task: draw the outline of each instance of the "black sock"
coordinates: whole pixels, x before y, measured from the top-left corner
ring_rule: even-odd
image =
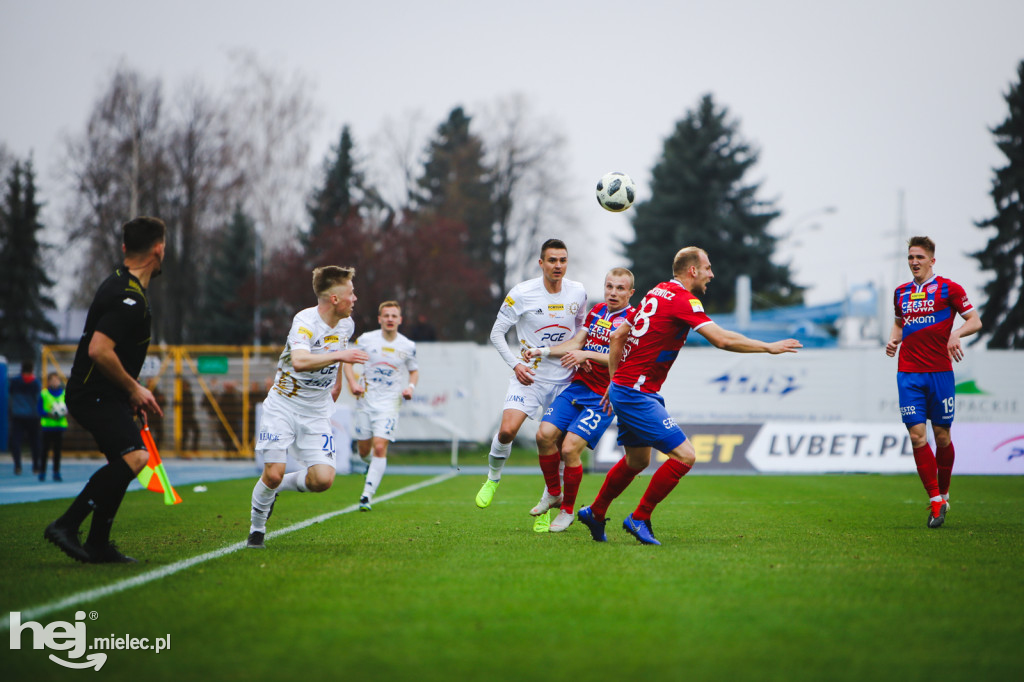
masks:
[[[112,465],[109,463],[95,472],[85,486],[66,511],[56,522],[59,526],[77,530],[88,516],[96,507],[96,499],[100,494],[105,485],[104,480],[110,477],[110,470]]]
[[[86,544],[97,547],[101,547],[108,544],[113,521],[124,496],[128,486],[135,477],[130,467],[123,459],[119,458],[102,469],[95,475],[94,479],[102,472],[106,471],[106,475],[101,478],[97,485],[97,490],[93,499],[94,505],[93,519],[90,528]]]

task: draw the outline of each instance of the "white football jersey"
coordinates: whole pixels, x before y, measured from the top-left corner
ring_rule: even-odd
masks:
[[[586,293],[581,283],[563,278],[560,293],[550,294],[544,286],[543,279],[539,277],[519,283],[509,292],[500,308],[489,338],[510,367],[522,362],[535,371],[534,380],[552,383],[568,383],[571,379],[575,370],[562,367],[558,358],[546,357],[524,359],[523,352],[530,348],[557,345],[573,337],[583,325],[588,310]],[[515,325],[520,348],[510,350],[504,334]]]
[[[401,393],[409,385],[409,373],[419,369],[416,357],[415,343],[400,333],[391,341],[385,339],[381,329],[361,334],[355,342],[356,347],[368,353],[370,357],[369,361],[362,365],[362,381],[366,391],[360,401],[366,401],[366,407],[383,410],[394,410],[402,402]]]
[[[297,372],[292,365],[292,351],[298,349],[309,351],[314,355],[343,350],[349,347],[349,340],[354,333],[354,321],[350,318],[344,318],[331,328],[321,318],[315,306],[301,311],[294,316],[284,349],[279,358],[274,384],[268,394],[268,400],[274,400],[283,406],[319,416],[334,414],[334,405],[329,391],[338,377],[339,362],[320,369],[306,372]]]

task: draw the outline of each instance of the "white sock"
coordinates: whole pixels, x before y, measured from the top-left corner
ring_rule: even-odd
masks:
[[[298,471],[287,474],[283,477],[282,482],[278,489],[279,491],[290,490],[301,492],[308,492],[305,481],[307,474],[307,469],[304,468]]]
[[[942,494],[939,496],[943,499],[941,500],[948,502],[949,498],[949,494],[947,493],[946,494]]]
[[[943,499],[940,494],[940,496],[930,497],[930,502],[939,502]]]
[[[250,532],[265,532],[267,514],[277,494],[277,489],[268,488],[260,477],[254,486],[251,503],[251,523]]]
[[[372,457],[367,473],[363,491],[363,496],[372,500],[374,494],[381,481],[386,469],[387,461],[387,457]]]
[[[501,477],[501,473],[506,461],[511,453],[512,443],[504,444],[499,441],[497,434],[492,440],[491,448],[488,456],[489,462],[489,471],[488,478],[493,481],[499,481]]]

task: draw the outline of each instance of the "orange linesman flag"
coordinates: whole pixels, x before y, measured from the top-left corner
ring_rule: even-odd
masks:
[[[138,474],[138,479],[141,485],[147,489],[156,492],[163,492],[165,505],[173,505],[183,502],[170,483],[157,448],[147,424],[142,427],[141,434],[149,456],[147,464]]]

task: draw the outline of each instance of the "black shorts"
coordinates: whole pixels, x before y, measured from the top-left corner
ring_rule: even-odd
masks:
[[[127,401],[103,397],[91,397],[66,400],[69,414],[84,428],[92,434],[100,451],[112,462],[133,451],[146,449],[135,416],[135,411]]]

